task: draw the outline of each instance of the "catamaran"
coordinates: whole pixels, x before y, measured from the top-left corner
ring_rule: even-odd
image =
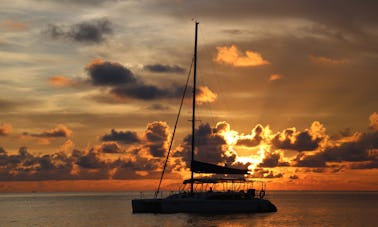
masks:
[[[178,192],[170,195],[165,198],[158,198],[161,183],[169,155],[170,147],[167,155],[159,185],[155,193],[155,197],[150,199],[142,198],[132,200],[132,207],[133,213],[247,213],[276,212],[277,209],[275,205],[265,198],[266,186],[262,181],[258,191],[255,187],[258,182],[246,177],[248,174],[248,169],[240,169],[203,162],[195,159],[195,126],[196,118],[195,114],[196,102],[197,42],[197,35],[199,22],[195,21],[195,35],[193,63],[193,85],[192,120],[191,155],[191,178],[183,181],[184,186],[190,185],[188,190],[186,186]],[[211,177],[201,177],[195,178],[193,173],[198,173],[215,174]],[[175,133],[178,117],[173,133]],[[215,177],[220,175],[223,177]],[[181,110],[180,106],[179,115]]]

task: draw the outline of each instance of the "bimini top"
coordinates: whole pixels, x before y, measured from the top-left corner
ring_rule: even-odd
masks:
[[[223,178],[209,177],[205,177],[203,178],[193,178],[193,183],[197,184],[212,183],[242,183],[251,182],[251,180],[244,178]],[[192,180],[191,179],[187,179],[183,181],[183,184],[187,184],[192,182]]]
[[[248,174],[248,169],[242,169],[232,168],[225,166],[220,166],[213,164],[192,160],[191,165],[191,171],[197,173],[205,173],[224,174]]]

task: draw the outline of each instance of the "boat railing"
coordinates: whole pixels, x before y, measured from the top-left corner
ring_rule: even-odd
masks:
[[[207,192],[223,192],[242,193],[248,195],[253,198],[267,198],[266,186],[266,182],[262,181],[252,180],[254,181],[238,182],[232,182],[210,183],[205,182],[201,183],[197,182],[194,186],[194,192],[202,192],[200,193]],[[178,193],[189,193],[189,189],[188,189],[185,184],[181,186],[183,187],[179,187]]]

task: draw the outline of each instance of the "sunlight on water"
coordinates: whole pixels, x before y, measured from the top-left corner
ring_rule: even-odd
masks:
[[[140,192],[126,192],[124,193],[48,193],[0,194],[0,226],[154,226],[158,227],[167,226],[204,226],[227,227],[268,226],[375,226],[378,221],[378,192],[271,192],[270,200],[278,206],[278,213],[252,214],[204,215],[198,214],[132,214],[131,207],[131,199],[140,197]]]

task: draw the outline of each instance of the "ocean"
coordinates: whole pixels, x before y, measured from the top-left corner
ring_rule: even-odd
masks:
[[[331,192],[299,191],[271,191],[268,195],[270,200],[278,207],[278,213],[250,214],[235,214],[213,215],[189,214],[132,214],[131,199],[140,198],[141,194],[136,192],[88,193],[14,193],[0,194],[0,226],[120,226],[154,226],[158,227],[169,226],[175,227],[184,226],[242,227],[247,226],[369,226],[378,226],[378,192]],[[153,193],[144,193],[145,198]]]

